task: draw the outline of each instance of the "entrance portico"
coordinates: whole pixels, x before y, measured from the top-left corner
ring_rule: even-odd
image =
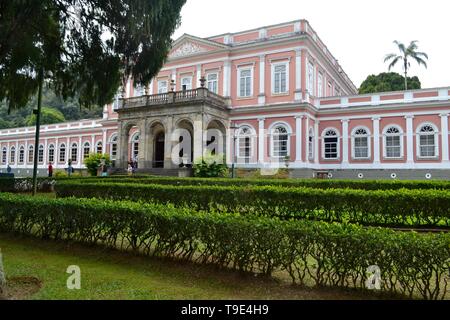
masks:
[[[118,110],[119,118],[119,128],[118,132],[119,138],[117,168],[126,168],[128,161],[138,160],[138,170],[143,171],[156,168],[173,169],[178,168],[181,164],[190,165],[209,150],[214,154],[225,154],[226,147],[226,130],[229,126],[229,109],[227,99],[211,92],[204,87],[192,90],[188,90],[126,99],[122,99]],[[133,159],[133,155],[130,151],[130,136],[133,131],[139,132],[139,145],[137,159]]]

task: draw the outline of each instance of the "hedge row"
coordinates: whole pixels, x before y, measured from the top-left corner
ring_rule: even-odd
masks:
[[[364,288],[368,277],[367,268],[376,264],[381,270],[381,289],[386,292],[406,294],[412,296],[417,294],[426,299],[439,299],[445,297],[450,263],[450,234],[432,234],[400,233],[380,228],[365,228],[356,226],[306,221],[284,221],[272,218],[196,212],[190,209],[179,209],[169,206],[128,202],[117,202],[101,200],[33,198],[9,194],[0,194],[0,231],[27,234],[49,239],[77,241],[92,244],[102,244],[125,250],[133,249],[147,255],[169,257],[204,263],[210,263],[247,272],[262,273],[270,276],[274,271],[287,271],[295,283],[334,286]]]
[[[155,184],[176,185],[207,185],[230,186],[269,186],[298,187],[306,187],[322,189],[343,189],[348,188],[352,189],[373,190],[396,190],[404,188],[407,189],[429,189],[450,190],[450,181],[403,181],[395,180],[391,181],[387,180],[328,180],[306,179],[239,179],[217,178],[188,178],[135,176],[137,177],[120,177],[113,176],[106,178],[97,178],[98,181],[129,183]]]
[[[227,212],[238,212],[242,214],[254,214],[260,216],[275,216],[287,220],[292,218],[299,219],[314,219],[330,221],[358,223],[366,225],[419,225],[434,226],[441,225],[450,226],[450,191],[436,190],[381,190],[373,191],[346,189],[330,189],[326,190],[306,188],[287,188],[272,186],[255,186],[249,187],[227,186],[174,186],[168,185],[103,183],[71,181],[59,181],[55,189],[58,197],[99,198],[108,199],[142,201],[148,201],[161,204],[170,203],[180,206],[189,206],[196,210]]]

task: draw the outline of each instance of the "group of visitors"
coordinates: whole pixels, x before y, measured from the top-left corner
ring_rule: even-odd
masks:
[[[138,164],[137,159],[133,159],[128,162],[128,167],[127,169],[128,175],[132,175],[135,174],[138,167]]]

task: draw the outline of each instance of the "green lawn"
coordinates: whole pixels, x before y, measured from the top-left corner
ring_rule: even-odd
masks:
[[[3,253],[4,266],[7,278],[22,277],[37,277],[42,283],[42,289],[28,298],[35,299],[148,299],[152,300],[191,299],[354,299],[377,298],[372,293],[334,289],[313,289],[291,286],[289,281],[257,278],[251,275],[246,275],[209,266],[143,257],[108,249],[47,241],[4,234],[0,234],[0,247]],[[69,275],[65,271],[69,265],[78,265],[81,269],[81,290],[70,291],[66,287],[66,282]]]

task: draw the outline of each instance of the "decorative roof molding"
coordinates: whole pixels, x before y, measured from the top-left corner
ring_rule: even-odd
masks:
[[[199,53],[203,53],[207,51],[209,51],[208,50],[192,42],[188,41],[184,43],[170,54],[168,58],[176,58],[188,56],[193,55]]]

